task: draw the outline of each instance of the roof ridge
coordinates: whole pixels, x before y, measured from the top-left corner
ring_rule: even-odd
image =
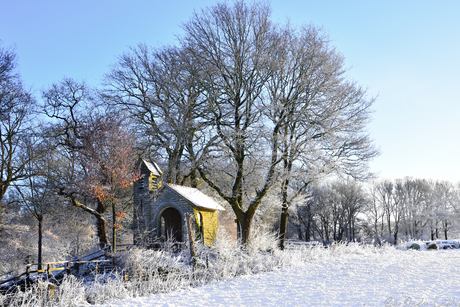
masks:
[[[216,210],[226,210],[213,199],[198,189],[174,184],[168,183],[163,187],[167,187],[172,190],[179,195],[187,200],[195,206],[205,208]],[[185,188],[192,191],[185,191],[184,187]],[[204,199],[205,203],[201,203]]]
[[[200,191],[196,188],[185,186],[179,185],[170,183],[167,183],[167,185],[179,187],[183,188],[194,189]]]
[[[140,162],[141,160],[146,166],[150,172],[154,173],[154,175],[159,176],[161,176],[163,173],[159,167],[156,163],[156,162],[149,160],[143,159],[145,158],[140,158]]]

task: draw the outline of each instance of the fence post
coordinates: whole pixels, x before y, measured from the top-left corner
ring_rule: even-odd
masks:
[[[191,256],[193,267],[195,267],[196,261],[196,255],[194,245],[194,241],[192,233],[191,220],[191,218],[194,216],[191,214],[187,213],[186,215],[187,229],[189,241],[190,256]]]
[[[31,264],[28,264],[26,268],[26,285],[29,285],[31,281],[30,278],[30,270]]]
[[[49,262],[47,265],[47,276],[48,280],[52,275],[51,270],[51,265]]]

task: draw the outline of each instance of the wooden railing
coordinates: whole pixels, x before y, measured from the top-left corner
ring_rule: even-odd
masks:
[[[0,275],[0,286],[12,281],[19,280],[25,275],[26,282],[30,282],[32,274],[41,274],[46,273],[45,277],[50,278],[54,276],[51,272],[58,271],[66,271],[67,274],[70,274],[70,269],[74,267],[78,272],[81,264],[91,263],[95,263],[97,272],[99,262],[100,263],[107,263],[112,262],[113,264],[114,259],[108,260],[95,260],[107,255],[106,253],[112,253],[112,246],[108,245],[102,249],[87,255],[75,259],[71,261],[63,261],[57,262],[41,263],[42,269],[38,269],[39,263],[29,264]],[[167,247],[178,250],[184,248],[184,243],[177,243],[166,246],[167,244],[160,242],[155,242],[150,244],[140,244],[136,245],[132,244],[123,244],[117,245],[121,250],[125,249],[126,250],[138,246],[143,246],[149,248],[165,249]],[[63,264],[65,266],[58,266]]]
[[[31,274],[37,274],[46,273],[46,277],[50,278],[54,275],[50,272],[57,271],[63,271],[65,270],[68,275],[70,273],[70,269],[73,267],[78,271],[81,264],[92,263],[96,263],[96,271],[99,263],[109,262],[113,262],[113,260],[94,260],[105,256],[106,251],[110,250],[110,246],[106,246],[106,247],[100,250],[95,252],[76,259],[72,261],[64,261],[44,263],[39,264],[39,263],[28,264],[16,269],[0,275],[0,285],[16,280],[20,280],[24,275],[27,281],[31,281]],[[38,269],[40,265],[46,269]],[[59,266],[63,264],[65,266]],[[51,267],[53,266],[57,266],[59,267]],[[35,267],[36,269],[31,269]]]

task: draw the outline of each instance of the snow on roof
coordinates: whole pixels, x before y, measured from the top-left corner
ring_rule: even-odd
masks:
[[[165,185],[194,204],[195,206],[209,209],[216,210],[224,211],[226,210],[212,199],[200,191],[194,188],[187,187],[171,184]]]
[[[150,171],[151,171],[154,176],[161,176],[162,172],[158,166],[155,162],[149,162],[143,159],[142,159],[145,164]]]

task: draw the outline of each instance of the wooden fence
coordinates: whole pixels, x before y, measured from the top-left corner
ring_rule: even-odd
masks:
[[[58,271],[63,271],[70,275],[71,268],[75,268],[79,273],[80,265],[90,263],[94,263],[97,271],[99,263],[113,263],[114,259],[108,260],[95,260],[104,256],[112,251],[112,246],[108,245],[102,249],[92,253],[70,261],[65,261],[41,263],[42,269],[38,270],[38,266],[41,264],[35,263],[26,265],[6,273],[0,275],[0,287],[5,284],[12,281],[18,281],[25,276],[26,283],[30,283],[33,274],[40,274],[47,273],[45,275],[48,279],[55,276],[51,272]],[[177,243],[170,245],[160,242],[155,242],[150,244],[141,244],[137,245],[129,244],[125,244],[117,245],[119,251],[124,250],[128,250],[131,248],[138,246],[143,246],[147,248],[160,249],[170,248],[177,251],[185,247],[183,243]]]
[[[69,275],[71,268],[75,268],[79,272],[80,265],[88,263],[95,263],[97,271],[99,263],[112,263],[114,259],[110,260],[95,260],[104,256],[106,252],[110,250],[110,245],[98,251],[76,259],[72,261],[65,261],[42,263],[40,264],[36,263],[32,264],[28,264],[24,266],[11,271],[0,275],[0,286],[9,282],[14,281],[20,280],[25,275],[26,282],[30,282],[32,274],[39,274],[46,273],[46,277],[49,278],[55,276],[51,273],[54,271],[64,271]],[[46,268],[38,269],[40,265]]]

